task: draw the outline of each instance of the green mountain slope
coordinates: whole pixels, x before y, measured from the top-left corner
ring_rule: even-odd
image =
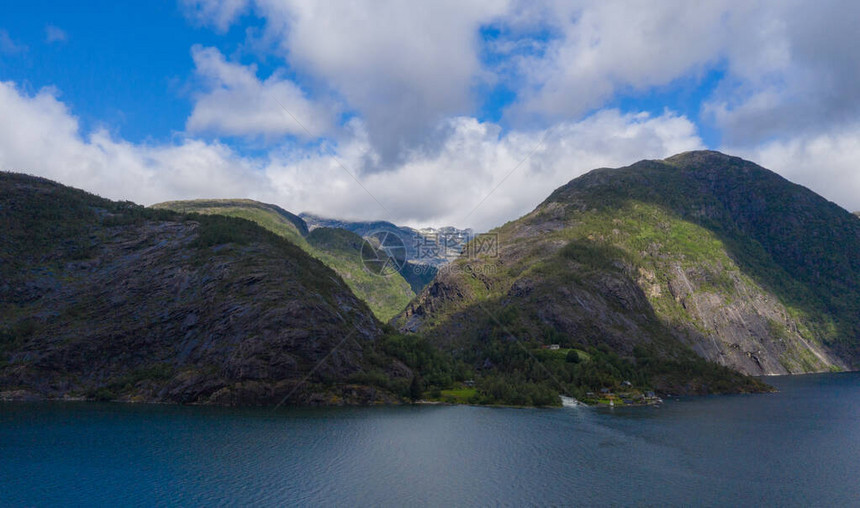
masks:
[[[854,369],[860,359],[860,221],[839,207],[753,163],[714,152],[691,152],[660,161],[643,161],[627,168],[595,170],[561,187],[531,213],[496,230],[499,236],[500,256],[460,260],[422,293],[398,320],[402,328],[420,331],[453,350],[470,350],[475,364],[497,363],[492,357],[512,335],[527,350],[549,342],[580,349],[603,348],[644,373],[643,383],[679,392],[709,382],[681,365],[654,367],[654,362],[695,362],[696,356],[747,374],[779,374]],[[586,383],[568,366],[554,374],[574,389],[621,381],[610,369],[602,383]],[[665,374],[671,370],[675,379],[670,383]],[[547,377],[536,370],[535,378]]]
[[[316,257],[339,273],[356,295],[360,295],[381,321],[388,321],[402,311],[414,295],[409,285],[398,272],[385,276],[372,273],[365,269],[362,262],[361,253],[364,240],[355,233],[343,229],[317,228],[310,232],[306,239]],[[379,258],[385,258],[384,253],[380,251]]]
[[[187,216],[167,210],[151,210],[129,203],[116,203],[39,178],[0,172],[0,354],[0,399],[67,397],[212,404],[355,403],[398,401],[409,392],[411,368],[384,351],[388,341],[377,320],[336,273],[291,243],[246,220],[216,216]]]
[[[205,214],[209,215],[213,214],[246,219],[256,223],[298,245],[303,245],[303,239],[308,233],[307,225],[301,218],[275,205],[267,204],[247,199],[200,199],[196,200],[176,201],[165,202],[154,205],[150,208],[170,210],[184,214],[193,213]]]
[[[243,218],[254,222],[293,243],[312,256],[320,260],[339,274],[357,296],[367,303],[378,319],[386,322],[402,311],[415,294],[410,285],[400,274],[394,273],[385,277],[374,275],[365,270],[360,258],[361,237],[351,232],[335,233],[329,228],[326,232],[310,233],[303,219],[276,206],[245,199],[225,199],[221,200],[199,200],[167,202],[153,205],[154,209],[165,209],[186,213],[211,214]]]

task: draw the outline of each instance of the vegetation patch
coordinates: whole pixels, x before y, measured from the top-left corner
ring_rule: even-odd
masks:
[[[453,388],[455,389],[441,390],[437,399],[448,403],[467,404],[472,404],[480,401],[478,390],[474,388]]]

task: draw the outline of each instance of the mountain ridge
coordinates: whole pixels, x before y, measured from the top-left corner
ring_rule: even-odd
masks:
[[[500,329],[488,315],[505,317],[501,332],[533,346],[560,341],[563,347],[606,347],[634,363],[659,351],[694,352],[700,357],[748,374],[777,374],[856,369],[860,355],[856,302],[860,281],[860,222],[852,215],[814,193],[752,163],[716,152],[689,152],[658,161],[642,161],[627,167],[595,169],[559,188],[529,214],[492,231],[499,235],[500,256],[458,260],[413,301],[397,322],[401,329],[422,333],[449,350],[475,349],[478,365],[498,340],[480,329]]]
[[[402,402],[414,373],[406,364],[380,349],[390,340],[369,309],[333,271],[285,239],[243,219],[148,209],[126,202],[114,202],[40,178],[0,172],[0,225],[5,240],[0,249],[0,399],[84,399],[231,405],[319,404]]]
[[[6,241],[0,248],[0,399],[36,397],[215,404],[277,404],[397,403],[426,396],[433,400],[512,405],[557,405],[559,393],[592,403],[655,400],[649,394],[694,394],[768,391],[767,386],[748,375],[854,370],[860,363],[860,225],[855,215],[758,165],[716,152],[690,152],[620,168],[598,168],[558,188],[531,212],[494,230],[499,249],[467,248],[423,289],[393,321],[400,333],[376,319],[345,261],[367,277],[359,258],[368,241],[346,229],[307,226],[303,219],[281,208],[248,200],[201,200],[160,204],[152,208],[107,200],[39,178],[0,173],[0,221]],[[604,401],[606,392],[623,396]]]
[[[356,294],[360,298],[369,305],[376,316],[385,323],[402,310],[414,295],[412,282],[399,273],[393,273],[386,277],[379,277],[366,271],[361,259],[362,237],[345,230],[345,234],[326,235],[320,232],[314,233],[300,216],[291,213],[278,206],[245,199],[201,199],[197,200],[164,202],[152,205],[152,209],[167,209],[179,212],[189,212],[237,217],[249,220],[293,243],[310,255],[320,260],[339,274]],[[322,236],[327,236],[329,240],[337,239],[335,243],[326,242]]]

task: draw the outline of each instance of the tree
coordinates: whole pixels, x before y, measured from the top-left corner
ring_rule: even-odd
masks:
[[[414,374],[410,386],[410,397],[413,402],[419,400],[423,393],[423,384],[419,378],[417,374]]]

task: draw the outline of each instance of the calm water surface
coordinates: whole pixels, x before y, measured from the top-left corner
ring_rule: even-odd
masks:
[[[215,505],[219,504],[406,505],[633,505],[860,505],[860,373],[768,379],[781,390],[779,394],[716,397],[668,401],[663,407],[619,410],[569,409],[548,410],[438,407],[254,410],[82,403],[0,403],[0,505]]]

